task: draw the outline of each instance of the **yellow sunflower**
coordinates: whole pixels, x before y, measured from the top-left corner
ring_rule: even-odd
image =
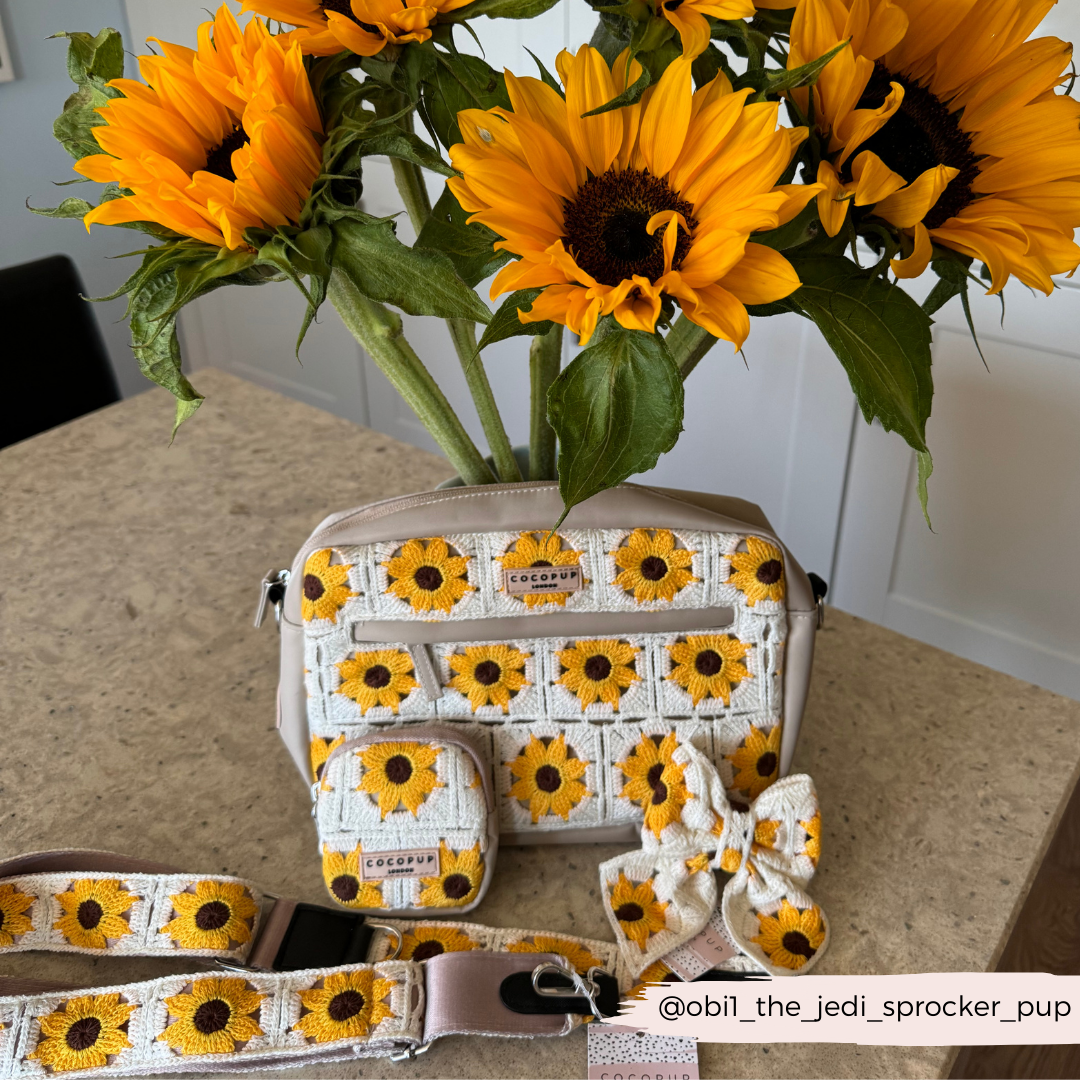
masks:
[[[306,622],[316,619],[336,621],[337,613],[350,598],[358,595],[347,586],[349,565],[342,564],[330,565],[330,560],[333,554],[332,548],[313,552],[305,562],[301,603],[302,618]]]
[[[1010,275],[1049,294],[1054,286],[1050,275],[1073,272],[1080,260],[1072,232],[1080,223],[1080,103],[1055,90],[1066,81],[1073,47],[1051,36],[1026,41],[1056,0],[967,0],[946,5],[927,0],[802,0],[791,27],[789,67],[814,59],[849,37],[852,45],[828,64],[813,89],[815,121],[828,141],[829,158],[821,163],[818,178],[826,187],[818,197],[821,220],[831,236],[839,232],[852,202],[907,233],[909,256],[891,263],[898,277],[916,277],[926,269],[935,243],[982,261],[992,274],[991,293],[1000,292]],[[807,116],[808,90],[794,92]]]
[[[331,740],[324,737],[317,736],[312,739],[310,747],[310,757],[313,781],[321,780],[326,763],[333,751],[345,743],[345,735],[343,733]]]
[[[359,705],[363,716],[374,706],[389,707],[395,715],[399,711],[400,701],[420,685],[413,676],[415,666],[407,650],[383,649],[366,652],[356,652],[353,658],[336,663],[342,682],[336,692],[353,700]]]
[[[575,641],[574,646],[555,653],[559,662],[566,671],[555,681],[577,696],[582,710],[599,700],[610,705],[617,711],[623,691],[640,678],[631,665],[640,648],[616,640]]]
[[[385,1000],[391,993],[395,985],[393,981],[378,977],[372,968],[326,975],[322,987],[298,992],[302,1007],[307,1010],[292,1028],[319,1044],[348,1038],[367,1037],[380,1022],[395,1015]]]
[[[305,53],[323,56],[349,51],[361,56],[374,56],[388,44],[397,45],[427,41],[431,36],[430,26],[439,14],[455,10],[471,0],[329,0],[244,0],[241,12],[252,12],[297,27],[289,36],[300,44]]]
[[[710,43],[711,27],[706,16],[722,20],[734,20],[752,17],[755,13],[754,0],[674,0],[664,0],[656,4],[657,13],[671,23],[679,33],[683,54],[692,58],[703,53]]]
[[[786,583],[781,550],[774,545],[755,537],[747,537],[747,552],[734,552],[728,557],[733,570],[727,581],[746,596],[748,606],[753,608],[759,600],[780,601],[784,600]]]
[[[635,529],[625,544],[614,552],[615,563],[620,569],[613,583],[632,593],[638,603],[660,600],[670,601],[689,583],[700,579],[693,577],[690,568],[694,552],[675,548],[673,534],[667,529],[647,530]]]
[[[183,949],[225,950],[247,942],[251,936],[251,921],[258,913],[259,909],[248,889],[239,883],[203,880],[196,883],[195,892],[183,892],[169,897],[177,916],[160,928],[159,933],[166,933]]]
[[[94,138],[105,153],[83,157],[73,168],[93,181],[117,183],[132,194],[104,202],[84,217],[86,225],[149,221],[215,246],[242,248],[245,228],[296,225],[321,167],[322,120],[304,66],[301,46],[271,35],[263,22],[253,18],[242,32],[226,6],[221,5],[213,21],[200,25],[197,51],[159,41],[165,55],[140,56],[139,69],[145,83],[120,78],[109,83],[123,94],[97,110],[107,123],[93,129]]]
[[[806,830],[806,842],[801,852],[809,857],[815,868],[818,864],[821,852],[821,840],[822,828],[820,809],[810,820],[800,820],[799,824]]]
[[[677,300],[690,320],[740,347],[750,330],[745,304],[760,304],[791,295],[801,284],[790,264],[773,249],[749,242],[753,233],[791,220],[816,193],[816,185],[775,186],[807,131],[777,129],[778,105],[766,103],[745,104],[751,90],[735,92],[722,73],[694,94],[691,84],[691,57],[677,58],[637,104],[590,117],[582,115],[609,102],[638,78],[643,68],[624,51],[611,69],[597,51],[586,44],[575,55],[562,51],[556,65],[566,89],[566,100],[539,79],[505,76],[512,109],[464,110],[457,115],[464,142],[450,148],[450,158],[461,176],[446,181],[471,220],[483,223],[505,238],[494,245],[521,257],[502,269],[492,284],[491,296],[529,287],[544,288],[528,313],[519,311],[521,321],[553,320],[566,325],[587,344],[601,315],[611,314],[624,327],[652,332],[657,324],[665,294]]]
[[[780,820],[766,819],[757,822],[755,826],[754,839],[752,847],[752,852],[761,849],[774,849],[778,832],[781,824]]]
[[[55,895],[64,913],[53,925],[76,947],[93,949],[106,949],[108,939],[118,939],[132,933],[128,921],[121,917],[140,897],[122,889],[118,880],[100,879],[81,879],[74,882],[71,889]]]
[[[617,764],[627,779],[619,794],[643,807],[645,826],[658,838],[668,825],[681,820],[682,808],[691,797],[683,781],[684,765],[673,762],[672,755],[678,744],[675,734],[671,732],[662,738],[658,736],[642,735],[640,741],[626,759]]]
[[[588,762],[568,756],[563,733],[545,743],[531,734],[528,744],[509,765],[510,773],[517,778],[511,787],[507,797],[528,802],[533,824],[537,823],[542,816],[552,814],[568,820],[571,809],[590,794],[580,779],[585,774]]]
[[[401,804],[415,817],[428,794],[437,787],[443,787],[432,767],[442,749],[418,742],[384,742],[365,747],[359,755],[365,771],[358,789],[378,796],[379,809],[383,819]]]
[[[817,905],[801,911],[784,898],[775,917],[757,912],[760,933],[750,939],[760,946],[773,965],[793,970],[801,969],[821,946],[826,936],[821,912]]]
[[[626,996],[629,999],[640,999],[644,997],[645,986],[669,982],[673,972],[662,960],[658,960],[642,971],[637,980]]]
[[[322,865],[324,881],[329,892],[342,906],[364,909],[380,908],[386,906],[380,887],[373,882],[361,880],[359,862],[362,849],[360,845],[347,853],[333,851],[324,843]]]
[[[448,545],[443,539],[436,537],[428,540],[426,548],[421,540],[413,539],[404,543],[399,555],[382,564],[393,580],[386,591],[410,603],[414,612],[438,610],[449,613],[467,592],[475,591],[465,578],[469,556],[450,556]]]
[[[417,904],[423,907],[459,907],[474,901],[483,879],[484,867],[479,841],[471,848],[455,854],[443,840],[439,843],[440,865],[439,875],[421,878],[422,890]]]
[[[448,657],[449,666],[456,673],[450,680],[449,685],[468,698],[474,714],[481,706],[492,704],[500,706],[506,714],[512,696],[529,684],[522,670],[529,655],[505,643],[493,645],[465,646],[465,654],[455,653]]]
[[[555,533],[521,532],[514,550],[497,557],[504,569],[579,565],[582,552],[573,550],[562,550],[563,538]],[[551,604],[564,607],[570,592],[528,594],[516,597],[529,608]]]
[[[478,943],[454,927],[416,925],[403,935],[400,959],[420,962],[444,953],[475,950],[481,947]]]
[[[610,898],[611,907],[627,938],[637,943],[643,953],[648,939],[666,928],[666,918],[664,913],[669,905],[657,900],[651,881],[647,880],[636,885],[621,872],[611,891]]]
[[[725,756],[737,770],[733,783],[734,788],[748,792],[750,800],[754,799],[777,779],[781,736],[781,724],[775,724],[767,735],[752,724],[743,747]]]
[[[749,653],[749,646],[730,635],[706,635],[702,636],[688,636],[687,641],[667,646],[675,666],[667,678],[685,688],[691,696],[694,708],[705,698],[721,699],[725,706],[730,706],[731,690],[745,679],[753,677],[741,662]]]
[[[579,974],[586,975],[591,967],[602,967],[604,963],[579,942],[559,937],[546,935],[535,935],[530,939],[507,944],[507,951],[517,953],[550,953],[565,957]]]
[[[27,1058],[38,1062],[55,1073],[105,1067],[109,1058],[132,1046],[124,1029],[137,1005],[121,1003],[119,992],[92,996],[82,996],[64,1001],[58,1009],[39,1018],[41,1037],[35,1049]]]
[[[14,884],[1,884],[0,889],[0,949],[12,945],[16,936],[30,932],[33,928],[31,918],[25,914],[33,905],[37,896],[20,893]]]
[[[249,989],[246,980],[242,978],[205,978],[193,980],[190,993],[183,993],[163,999],[170,1017],[176,1019],[157,1038],[185,1055],[232,1053],[236,1044],[264,1034],[252,1014],[259,1010],[265,995]]]

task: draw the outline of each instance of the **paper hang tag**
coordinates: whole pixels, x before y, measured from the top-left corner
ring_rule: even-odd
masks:
[[[360,858],[361,880],[366,881],[396,878],[412,878],[437,875],[439,865],[439,852],[437,848],[376,852],[364,852]]]
[[[633,1076],[636,1080],[699,1080],[699,1071],[696,1040],[690,1038],[652,1035],[622,1026],[593,1024],[588,1027],[587,1070],[588,1080],[616,1080]]]
[[[531,595],[549,593],[566,593],[580,591],[584,585],[580,565],[566,565],[568,566],[533,567],[503,570],[503,583],[506,592],[515,595]]]
[[[684,981],[690,981],[719,966],[726,960],[739,955],[740,951],[728,935],[720,910],[715,910],[703,930],[693,939],[662,957],[662,962]]]

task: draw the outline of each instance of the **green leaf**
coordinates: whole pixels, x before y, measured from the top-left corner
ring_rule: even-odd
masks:
[[[94,76],[104,82],[124,76],[124,52],[121,34],[113,28],[106,28],[93,36],[84,32],[60,32],[50,36],[54,38],[67,38],[69,42],[67,66],[69,76],[77,85]]]
[[[652,468],[660,455],[675,446],[683,423],[683,386],[679,373],[661,337],[618,327],[577,356],[552,384],[548,396],[548,417],[559,438],[559,483],[565,511],[596,493],[619,484],[633,474]]]
[[[483,15],[493,19],[502,18],[521,20],[534,18],[555,6],[558,0],[473,0],[473,2],[446,15],[440,15],[440,22],[445,21],[460,22]]]
[[[506,264],[512,257],[509,252],[494,250],[493,245],[498,239],[498,235],[484,225],[467,223],[468,214],[463,210],[450,189],[446,187],[435,205],[416,242],[415,247],[442,252],[452,261],[459,277],[471,288]]]
[[[404,246],[396,237],[391,219],[372,219],[368,222],[341,220],[333,226],[335,239],[334,267],[344,273],[361,292],[371,300],[391,304],[412,315],[431,315],[446,319],[462,319],[487,324],[491,319],[491,312],[472,289],[458,276],[450,258],[442,252]]]
[[[695,86],[700,88],[713,80],[718,73],[722,71],[733,84],[736,80],[736,76],[723,53],[710,41],[707,49],[695,59],[692,66],[692,75]]]
[[[478,352],[496,342],[517,336],[537,336],[547,333],[554,324],[550,321],[522,323],[518,316],[518,309],[530,310],[532,304],[543,291],[539,287],[514,292],[504,300],[486,328],[477,346]]]
[[[52,218],[76,218],[81,219],[94,207],[88,201],[74,197],[65,198],[56,208],[36,208],[26,204],[28,210],[37,215]],[[123,222],[111,227],[125,228],[143,232],[156,238],[164,240],[180,239],[179,235],[164,227],[152,222]],[[108,184],[101,199],[103,203],[122,196],[116,184]]]
[[[537,56],[530,50],[526,47],[525,51],[527,51],[534,61],[538,69],[540,75],[541,81],[556,91],[560,97],[565,99],[565,93],[560,82],[556,79]]]
[[[61,116],[54,122],[54,136],[75,159],[102,152],[92,134],[92,129],[105,123],[104,119],[94,111],[120,94],[106,84],[111,80],[122,77],[124,72],[124,54],[121,36],[116,30],[107,28],[92,36],[84,32],[60,32],[52,37],[69,39],[67,62],[69,76],[78,88],[65,102]]]
[[[779,251],[788,251],[808,242],[818,236],[821,230],[816,207],[816,200],[812,200],[795,218],[774,230],[756,233],[751,237],[754,243],[761,244]]]
[[[438,152],[411,132],[394,129],[374,134],[359,141],[355,147],[361,156],[382,155],[403,159],[444,176],[454,176],[458,174],[441,157]]]
[[[623,49],[629,46],[633,24],[626,19],[615,15],[601,12],[599,20],[590,41],[591,46],[599,51],[610,68]]]
[[[919,451],[917,455],[917,491],[926,524],[932,530],[931,520],[928,513],[928,490],[927,483],[933,471],[932,457],[928,451]]]
[[[941,307],[955,296],[959,295],[973,342],[985,366],[988,366],[977,335],[970,306],[969,289],[969,282],[974,276],[970,273],[971,259],[950,252],[932,260],[931,267],[940,279],[922,305],[924,311],[929,315],[936,313]]]
[[[808,63],[791,70],[770,70],[757,73],[765,77],[762,85],[758,85],[749,74],[738,81],[735,90],[753,84],[759,91],[751,100],[765,100],[766,96],[783,94],[797,88],[813,85],[817,80],[821,72],[835,56],[848,47],[849,41],[845,40],[823,55]]]
[[[488,109],[499,106],[509,109],[510,103],[503,76],[480,58],[467,55],[452,56],[440,53],[438,66],[431,77],[424,82],[422,98],[427,115],[439,140],[446,149],[462,140],[457,121],[458,112],[471,108]]]
[[[636,81],[623,92],[607,103],[583,114],[585,116],[592,116],[597,115],[637,103],[651,83],[651,76],[648,68],[643,65],[642,72]]]

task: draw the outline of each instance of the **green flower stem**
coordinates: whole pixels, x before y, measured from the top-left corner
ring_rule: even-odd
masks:
[[[354,337],[377,364],[397,391],[417,415],[467,485],[493,482],[491,471],[433,378],[403,336],[401,316],[366,297],[340,269],[335,268],[331,275],[328,293],[329,299]]]
[[[563,326],[557,323],[545,334],[531,338],[530,356],[531,402],[530,425],[530,455],[529,480],[558,480],[556,434],[547,419],[547,398],[549,388],[560,372],[562,356]]]
[[[667,347],[680,372],[681,378],[685,379],[718,339],[690,320],[685,315],[681,315],[673,325],[666,338]]]

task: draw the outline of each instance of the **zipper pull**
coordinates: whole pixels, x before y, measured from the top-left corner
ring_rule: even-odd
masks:
[[[292,574],[289,569],[269,570],[264,576],[261,583],[261,590],[255,615],[254,624],[255,628],[261,627],[265,617],[268,605],[273,605],[275,614],[275,621],[279,629],[286,588]]]

